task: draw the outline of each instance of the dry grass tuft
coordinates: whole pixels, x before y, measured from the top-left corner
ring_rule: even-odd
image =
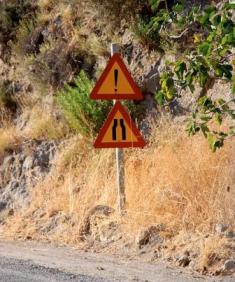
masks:
[[[212,266],[216,269],[220,263],[220,262],[223,258],[226,259],[228,253],[228,249],[226,247],[226,239],[221,237],[217,235],[216,235],[206,239],[201,245],[201,250],[199,259],[198,268],[201,271],[205,271],[211,267]]]
[[[27,122],[25,128],[21,131],[21,135],[28,139],[36,139],[53,140],[57,140],[62,138],[68,133],[69,129],[65,121],[60,118],[62,117],[57,117],[56,114],[52,114],[57,112],[52,105],[43,108],[41,105],[36,105],[30,109],[25,107],[23,114],[21,118]]]
[[[0,156],[1,156],[6,148],[7,148],[11,146],[17,146],[18,143],[19,145],[21,141],[21,137],[18,134],[16,129],[15,126],[7,126],[9,127],[0,128]]]
[[[9,113],[3,106],[0,115],[0,157],[3,156],[4,156],[4,150],[9,147],[18,145],[22,140],[23,139],[19,136],[18,131],[15,125],[12,123],[10,114]]]

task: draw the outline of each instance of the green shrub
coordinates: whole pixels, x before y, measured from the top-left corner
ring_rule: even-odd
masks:
[[[92,137],[100,129],[112,106],[112,102],[104,101],[95,101],[90,99],[90,94],[92,90],[93,86],[92,82],[87,76],[84,71],[81,71],[79,75],[75,80],[75,87],[72,87],[65,83],[64,89],[60,91],[57,97],[57,100],[63,111],[67,120],[72,128],[73,129],[84,136],[88,137]]]
[[[99,101],[90,99],[90,94],[94,86],[93,82],[89,79],[84,71],[81,71],[78,77],[75,78],[75,86],[70,86],[67,84],[65,84],[64,88],[58,93],[57,100],[68,122],[72,129],[86,137],[92,137],[97,134],[107,117],[113,105],[113,101]],[[131,101],[124,101],[123,104],[125,108],[129,111],[133,120],[141,121],[145,117],[146,109],[145,105],[138,103],[136,104]]]

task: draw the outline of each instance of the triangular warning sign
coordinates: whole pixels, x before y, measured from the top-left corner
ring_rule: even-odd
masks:
[[[117,148],[138,147],[145,147],[145,142],[139,131],[129,115],[119,101],[115,105],[109,114],[107,119],[100,132],[94,144],[94,148]]]
[[[131,76],[124,63],[120,56],[118,54],[114,54],[109,61],[105,69],[93,90],[91,94],[91,99],[103,99],[107,100],[116,99],[114,100],[122,99],[139,100],[143,99],[143,95]]]

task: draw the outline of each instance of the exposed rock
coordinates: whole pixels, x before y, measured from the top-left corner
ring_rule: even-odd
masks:
[[[0,165],[0,203],[2,203],[0,206],[0,210],[7,209],[16,209],[22,207],[29,202],[29,187],[34,187],[38,182],[44,178],[51,168],[56,148],[55,142],[39,141],[31,141],[26,143],[21,146],[13,151],[11,155],[6,156],[3,161]]]
[[[39,227],[39,232],[42,234],[46,234],[48,235],[55,232],[56,229],[60,229],[63,228],[63,224],[69,220],[70,218],[70,217],[61,212],[59,212],[55,214],[48,219],[48,221]]]
[[[136,239],[136,243],[137,245],[140,249],[144,246],[148,244],[158,243],[162,243],[163,241],[159,233],[160,232],[165,230],[165,226],[161,224],[155,226],[153,226],[143,229],[141,229]]]
[[[192,260],[190,261],[188,266],[193,270],[196,269],[196,264],[195,260]]]
[[[186,254],[184,254],[184,255],[180,257],[178,261],[179,265],[180,266],[185,267],[189,265],[191,260],[190,259],[188,255]]]
[[[230,259],[226,260],[223,267],[223,271],[228,272],[235,271],[235,260],[233,259]]]
[[[112,243],[117,240],[121,239],[121,237],[120,226],[117,221],[110,221],[108,220],[104,221],[105,218],[99,217],[93,217],[91,221],[91,235],[94,240],[97,241],[107,244]]]
[[[225,224],[219,223],[221,224],[217,224],[215,225],[215,229],[216,233],[221,234],[225,232],[228,228],[229,227]]]
[[[1,200],[0,205],[0,211],[5,209],[7,205],[7,203],[6,202],[2,202]]]
[[[226,232],[226,237],[230,239],[235,238],[235,232],[231,230],[230,230]]]
[[[91,220],[94,215],[99,215],[108,216],[115,211],[110,207],[102,205],[97,205],[88,211],[86,216],[85,217],[81,226],[80,229],[79,233],[82,240],[85,240],[87,235],[90,235],[91,233]]]
[[[149,70],[147,72],[144,77],[143,82],[142,88],[144,92],[150,93],[154,94],[159,87],[160,87],[159,84],[160,77],[159,66],[161,62],[161,60],[159,60],[155,62],[155,63],[151,65]]]

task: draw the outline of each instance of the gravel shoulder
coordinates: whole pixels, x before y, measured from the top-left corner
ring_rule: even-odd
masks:
[[[179,282],[191,282],[198,281],[213,282],[211,281],[230,282],[235,281],[235,277],[205,277],[198,274],[193,274],[182,271],[182,268],[175,269],[163,264],[146,263],[138,260],[130,260],[123,258],[101,254],[84,252],[68,247],[58,247],[47,244],[32,242],[10,242],[0,241],[0,281],[16,282],[37,281],[111,281],[136,281]]]

